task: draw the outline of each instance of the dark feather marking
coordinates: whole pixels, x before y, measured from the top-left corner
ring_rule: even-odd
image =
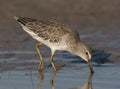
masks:
[[[73,31],[71,27],[66,25],[62,25],[52,21],[47,21],[32,19],[28,18],[24,18],[20,17],[18,20],[18,21],[27,27],[32,31],[37,34],[38,34],[38,36],[45,40],[49,40],[51,42],[55,42],[55,43],[60,41],[62,38],[62,36],[69,34],[69,37],[71,37],[75,39],[75,42],[79,41],[79,33],[78,35],[77,31]]]
[[[29,22],[33,22],[38,20],[35,19],[27,18],[20,17],[16,20],[19,22],[24,25],[25,25]]]

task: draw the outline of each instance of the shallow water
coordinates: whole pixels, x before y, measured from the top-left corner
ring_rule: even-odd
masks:
[[[97,0],[69,0],[69,2],[64,0],[28,0],[13,0],[10,3],[6,0],[0,0],[0,6],[1,4],[0,12],[1,10],[0,21],[0,89],[57,89],[92,89],[107,89],[120,89],[120,54],[119,56],[120,50],[120,11],[120,6],[119,0],[99,0],[99,4]],[[43,78],[39,74],[37,70],[39,59],[35,51],[34,44],[36,41],[31,38],[28,34],[24,32],[17,22],[13,18],[13,16],[22,16],[36,18],[41,19],[52,20],[56,22],[70,25],[77,30],[78,30],[81,40],[82,41],[89,44],[94,49],[96,48],[100,50],[94,50],[93,61],[92,61],[95,72],[94,75],[90,75],[88,65],[84,61],[77,57],[68,53],[64,52],[57,54],[54,59],[57,66],[59,70],[56,74],[56,77],[52,69],[49,65],[49,54],[48,50],[42,50],[44,56],[45,64],[44,70],[41,74],[44,72],[44,80],[39,78]],[[52,78],[54,81],[53,83],[49,83]],[[40,87],[41,84],[41,88]]]
[[[93,75],[90,74],[89,69],[87,64],[81,61],[77,61],[80,60],[82,60],[76,57],[70,55],[72,54],[70,54],[66,53],[66,57],[65,55],[62,59],[58,57],[55,57],[54,59],[58,66],[59,63],[58,69],[59,69],[57,73],[53,72],[52,67],[49,66],[49,63],[48,58],[45,58],[45,63],[46,63],[43,71],[38,73],[37,68],[39,60],[40,59],[19,59],[15,56],[10,58],[10,59],[0,60],[0,83],[0,89],[42,89],[92,89],[119,89],[120,87],[120,76],[119,78],[120,72],[120,66],[116,64],[111,62],[99,63],[93,61],[93,65],[95,72]],[[34,52],[28,52],[28,54],[27,51],[22,54],[25,55],[27,54],[32,55],[36,53]],[[16,53],[22,55],[21,52],[14,52],[13,50],[13,53]],[[6,62],[3,61],[7,60],[6,61]]]

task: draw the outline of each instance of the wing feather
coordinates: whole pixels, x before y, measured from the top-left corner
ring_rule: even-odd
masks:
[[[39,20],[28,18],[27,18],[20,17],[16,19],[18,22],[25,26],[30,30],[36,34],[44,40],[49,40],[51,42],[55,42],[55,43],[60,41],[61,39],[62,41],[62,37],[69,34],[70,37],[74,37],[72,38],[77,42],[79,39],[79,35],[76,30],[73,30],[70,26],[64,25],[59,24],[55,22],[47,20]]]

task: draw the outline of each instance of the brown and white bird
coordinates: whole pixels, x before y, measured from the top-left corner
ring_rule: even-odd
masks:
[[[64,50],[76,55],[80,57],[86,61],[88,63],[91,73],[95,72],[94,71],[92,67],[91,59],[92,57],[92,52],[90,47],[84,43],[80,41],[79,35],[78,32],[71,27],[66,25],[59,24],[55,22],[47,20],[40,20],[28,18],[20,17],[15,17],[15,18],[20,24],[25,31],[32,36],[32,38],[36,39],[39,42],[37,43],[36,44],[36,49],[40,59],[39,69],[42,69],[44,64],[44,62],[41,54],[39,50],[39,47],[43,44],[47,46],[51,49],[51,53],[50,62],[55,71],[56,71],[56,68],[53,61],[53,57],[56,50]]]

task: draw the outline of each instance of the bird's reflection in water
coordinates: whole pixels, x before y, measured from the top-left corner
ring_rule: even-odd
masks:
[[[39,76],[40,82],[38,88],[39,89],[41,89],[44,78],[44,71],[42,70],[40,71],[39,72]],[[51,89],[56,89],[54,87],[54,83],[55,77],[57,72],[53,71],[52,76],[50,81]]]
[[[92,86],[92,84],[93,74],[90,74],[88,78],[88,81],[83,84],[84,85],[80,87],[70,88],[71,89],[93,89]]]
[[[40,82],[38,88],[39,89],[41,89],[44,78],[44,74],[43,70],[42,70],[38,72],[39,74],[39,78]]]
[[[93,74],[90,74],[88,78],[88,81],[83,84],[84,85],[80,87],[70,88],[68,89],[93,89],[92,86],[92,84]],[[42,69],[39,73],[39,77],[40,81],[38,88],[39,89],[41,89],[44,78],[44,73]],[[54,84],[55,77],[57,72],[53,71],[52,76],[50,82],[51,89],[55,89]]]

